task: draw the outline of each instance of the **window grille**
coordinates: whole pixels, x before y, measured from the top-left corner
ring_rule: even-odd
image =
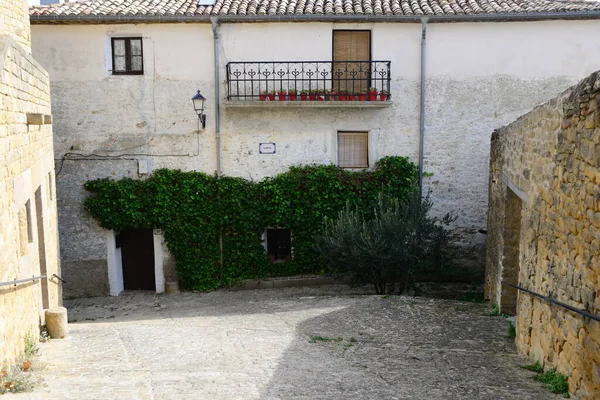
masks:
[[[269,258],[272,262],[283,261],[290,261],[292,258],[291,233],[290,229],[267,229],[267,251]]]

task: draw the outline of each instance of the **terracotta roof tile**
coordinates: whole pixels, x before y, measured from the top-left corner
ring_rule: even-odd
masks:
[[[86,16],[130,16],[134,17],[153,16],[205,16],[218,15],[237,16],[330,15],[405,16],[426,16],[476,14],[495,14],[600,11],[600,1],[538,0],[216,0],[214,6],[198,5],[198,0],[84,0],[66,3],[31,7],[30,14],[33,18],[40,16],[63,16],[67,17]]]

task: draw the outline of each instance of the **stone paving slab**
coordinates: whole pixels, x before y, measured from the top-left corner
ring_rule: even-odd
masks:
[[[13,395],[15,399],[114,400],[222,399],[558,399],[529,378],[533,374],[518,367],[527,362],[517,356],[511,339],[505,338],[507,323],[500,317],[487,317],[485,305],[427,298],[365,295],[342,286],[272,289],[237,292],[185,293],[169,296],[141,292],[114,297],[68,300],[71,338],[41,344],[41,357],[46,367],[40,374],[46,383],[33,392]]]

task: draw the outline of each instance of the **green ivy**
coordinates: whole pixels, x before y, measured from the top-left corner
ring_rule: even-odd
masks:
[[[93,194],[85,200],[84,207],[104,227],[118,232],[127,228],[162,228],[169,251],[175,256],[178,274],[188,288],[199,290],[206,290],[228,285],[246,279],[324,272],[324,261],[315,249],[315,238],[322,228],[324,217],[334,218],[349,200],[366,212],[372,210],[380,192],[385,191],[398,198],[404,198],[417,181],[418,167],[405,157],[385,157],[378,161],[373,171],[350,172],[333,165],[294,166],[284,173],[256,182],[241,178],[213,176],[198,172],[161,169],[144,181],[125,178],[120,180],[100,179],[87,182],[84,187]],[[292,230],[294,260],[284,263],[270,263],[262,244],[262,235],[266,227],[284,227]]]

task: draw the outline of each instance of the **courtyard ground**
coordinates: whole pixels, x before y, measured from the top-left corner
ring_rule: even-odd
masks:
[[[152,399],[482,399],[551,399],[556,398],[531,378],[532,373],[519,367],[527,362],[516,355],[513,339],[506,337],[508,323],[501,317],[490,317],[484,304],[414,297],[365,295],[342,286],[315,288],[268,289],[236,292],[186,293],[169,296],[146,293],[132,293],[111,297],[68,300],[71,338],[40,344],[41,360],[46,366],[39,374],[45,382],[32,392],[13,395],[15,399],[51,400]]]

